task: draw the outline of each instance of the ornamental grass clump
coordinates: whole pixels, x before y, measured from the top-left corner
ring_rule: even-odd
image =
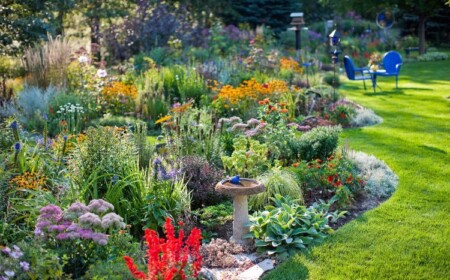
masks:
[[[128,256],[123,257],[129,270],[135,279],[156,280],[162,279],[166,280],[179,279],[198,279],[199,274],[202,264],[202,257],[200,253],[201,238],[201,233],[198,228],[194,228],[185,240],[183,229],[179,231],[178,237],[175,236],[175,230],[170,218],[166,218],[165,227],[166,238],[160,238],[155,230],[145,229],[145,239],[147,247],[147,255],[148,261],[147,268],[147,272],[140,271],[132,258]]]
[[[253,209],[258,210],[263,209],[266,205],[271,205],[276,194],[279,194],[283,196],[289,196],[294,199],[297,199],[299,203],[303,203],[303,198],[301,186],[296,177],[291,171],[273,168],[269,171],[257,177],[256,180],[262,183],[266,187],[266,191],[255,195],[250,196],[249,200],[249,204]]]

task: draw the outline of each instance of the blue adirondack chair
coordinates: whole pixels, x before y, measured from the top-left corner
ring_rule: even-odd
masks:
[[[349,80],[362,80],[364,85],[364,89],[366,89],[365,80],[371,79],[373,78],[369,75],[364,75],[369,73],[368,72],[369,68],[365,67],[361,68],[355,68],[352,60],[349,56],[345,56],[344,59],[344,64],[347,76]],[[358,72],[360,72],[360,75],[357,75]]]
[[[385,69],[375,71],[371,71],[373,85],[374,91],[375,93],[376,81],[377,77],[380,76],[384,77],[391,76],[395,76],[396,80],[396,88],[398,88],[398,79],[400,71],[402,64],[402,58],[400,54],[398,52],[394,51],[389,51],[383,55],[382,61],[382,65]]]

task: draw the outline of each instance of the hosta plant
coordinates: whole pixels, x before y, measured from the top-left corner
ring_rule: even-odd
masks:
[[[249,226],[250,232],[245,237],[255,239],[255,243],[258,252],[265,252],[269,255],[276,255],[278,259],[283,260],[297,253],[307,250],[307,248],[315,244],[322,242],[333,230],[329,225],[330,220],[332,223],[345,214],[345,212],[328,212],[330,206],[333,202],[325,203],[321,201],[319,203],[315,203],[309,207],[303,206],[296,200],[277,194],[273,200],[275,206],[267,206],[265,211],[259,212],[255,212],[250,218]]]

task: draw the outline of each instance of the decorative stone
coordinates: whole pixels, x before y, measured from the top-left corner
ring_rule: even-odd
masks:
[[[249,231],[248,226],[246,226],[249,221],[248,210],[248,203],[247,196],[250,195],[260,193],[265,191],[265,187],[258,181],[251,179],[235,177],[233,177],[233,182],[238,182],[237,184],[233,184],[230,180],[224,180],[218,183],[215,188],[218,192],[231,196],[233,199],[234,212],[233,219],[233,234],[232,239],[236,242],[244,245],[249,243],[249,239],[244,239],[244,237]]]
[[[270,259],[266,259],[261,262],[257,264],[238,275],[238,280],[258,280],[264,272],[265,272],[274,268],[274,261]]]

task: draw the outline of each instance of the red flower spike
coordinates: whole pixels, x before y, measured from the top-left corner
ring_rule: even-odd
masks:
[[[183,230],[179,230],[178,239],[175,235],[175,230],[170,219],[167,219],[164,227],[167,239],[157,237],[157,233],[153,230],[145,229],[145,239],[148,247],[147,252],[148,263],[147,265],[148,269],[147,276],[145,273],[138,271],[132,259],[128,257],[124,257],[128,267],[136,279],[154,280],[161,279],[167,280],[180,279],[191,279],[197,277],[200,271],[202,258],[200,251],[201,230],[194,228],[184,244],[184,234]]]
[[[123,258],[125,261],[128,268],[132,274],[136,279],[146,279],[146,277],[145,273],[138,270],[137,267],[134,262],[133,259],[128,256],[124,256]]]

